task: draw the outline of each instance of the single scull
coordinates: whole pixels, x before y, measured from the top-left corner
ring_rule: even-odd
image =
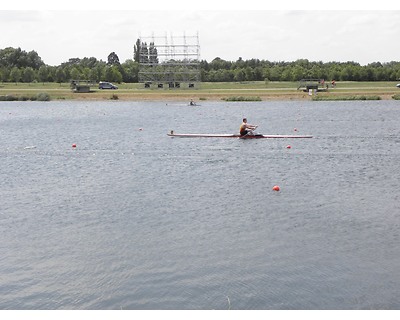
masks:
[[[178,134],[171,131],[171,132],[167,134],[167,135],[171,137],[190,138],[235,138],[246,139],[275,138],[284,138],[288,139],[297,138],[313,138],[313,136],[311,135],[268,135],[260,134],[248,135],[242,136],[238,134]]]

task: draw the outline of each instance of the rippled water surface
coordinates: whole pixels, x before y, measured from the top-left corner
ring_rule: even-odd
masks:
[[[358,102],[276,102],[234,103],[202,101],[202,106],[190,107],[181,103],[139,102],[1,102],[0,110],[0,309],[399,309],[400,283],[400,124],[400,104],[396,101]],[[314,139],[188,139],[170,138],[165,134],[170,130],[180,133],[235,133],[243,116],[259,126],[259,132],[267,134],[312,134]],[[279,193],[272,190],[274,185],[280,185]]]

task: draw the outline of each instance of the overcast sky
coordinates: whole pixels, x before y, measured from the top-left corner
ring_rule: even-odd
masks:
[[[299,0],[290,6],[275,5],[271,11],[265,4],[254,4],[254,0],[248,0],[240,5],[233,3],[229,6],[229,11],[224,10],[224,5],[212,5],[212,1],[204,0],[198,4],[194,1],[185,0],[137,2],[134,7],[117,1],[103,0],[92,1],[84,0],[75,6],[69,6],[72,1],[60,6],[56,1],[48,2],[36,1],[15,1],[0,11],[0,50],[9,47],[20,48],[26,51],[35,50],[46,64],[58,65],[70,58],[94,57],[106,61],[109,54],[114,51],[122,62],[133,57],[133,47],[138,37],[147,37],[153,35],[160,37],[199,35],[201,54],[200,58],[210,62],[216,57],[235,62],[240,56],[245,60],[254,58],[272,61],[294,61],[298,59],[307,59],[311,61],[354,61],[364,65],[373,62],[400,61],[400,6],[394,2],[383,0],[370,4],[364,2],[363,10],[355,10],[340,0],[334,0],[330,2],[314,1],[307,6],[298,6]],[[148,4],[156,4],[157,11],[146,10]],[[323,9],[318,11],[297,9]]]

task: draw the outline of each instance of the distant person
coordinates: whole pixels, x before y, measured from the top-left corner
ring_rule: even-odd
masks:
[[[243,118],[243,121],[240,127],[240,136],[251,135],[255,133],[253,131],[259,126],[257,125],[248,124],[247,122],[247,119],[245,118]]]
[[[190,106],[196,106],[196,104],[193,100],[192,98],[190,101]]]

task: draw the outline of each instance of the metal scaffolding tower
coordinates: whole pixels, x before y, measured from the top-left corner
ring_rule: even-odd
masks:
[[[181,36],[166,35],[163,37],[156,37],[153,35],[147,38],[139,37],[140,41],[139,60],[139,82],[144,84],[145,88],[167,88],[171,89],[180,88],[198,88],[200,81],[200,55],[199,34],[192,36],[188,36],[184,34]]]

